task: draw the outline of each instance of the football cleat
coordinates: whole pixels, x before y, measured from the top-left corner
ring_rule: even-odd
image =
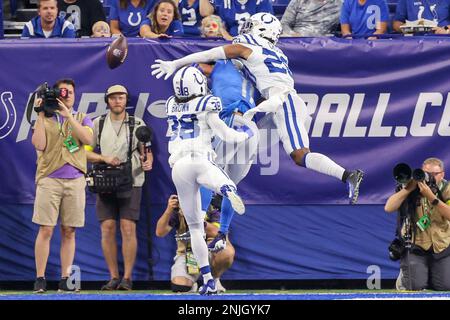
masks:
[[[217,291],[214,279],[209,279],[207,283],[202,285],[199,289],[199,294],[202,295],[208,295],[217,294]]]
[[[354,170],[349,176],[346,181],[348,185],[349,193],[349,203],[353,205],[357,202],[359,194],[359,188],[364,176],[364,172],[361,170]]]
[[[240,214],[241,216],[245,211],[245,206],[242,200],[238,194],[237,193],[236,187],[232,185],[223,185],[220,189],[221,194],[226,197],[230,200],[232,206],[236,213]]]

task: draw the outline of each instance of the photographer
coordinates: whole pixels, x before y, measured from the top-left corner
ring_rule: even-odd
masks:
[[[182,211],[179,206],[178,197],[172,194],[168,200],[167,208],[157,222],[156,233],[157,237],[165,237],[174,227],[176,230],[177,250],[173,265],[171,269],[171,288],[173,292],[196,292],[197,289],[196,282],[200,275],[200,271],[193,255],[189,239],[182,240],[184,234],[189,233],[187,224]],[[212,274],[216,282],[216,287],[219,293],[226,291],[221,284],[219,279],[224,272],[231,267],[234,260],[235,251],[228,238],[226,248],[219,252],[215,253],[210,253],[210,261]],[[208,242],[212,241],[218,233],[220,225],[220,212],[216,207],[221,204],[221,198],[217,201],[213,200],[207,211],[205,218],[205,230],[206,238]]]
[[[84,174],[87,168],[86,154],[82,145],[88,145],[92,143],[92,121],[83,113],[72,114],[75,97],[75,85],[72,79],[63,79],[56,82],[53,88],[38,92],[38,98],[35,102],[35,110],[39,113],[33,129],[32,142],[37,151],[36,194],[32,221],[40,226],[35,245],[35,254],[37,277],[33,291],[41,293],[46,291],[45,271],[49,254],[50,240],[59,218],[61,222],[61,258],[62,278],[59,284],[59,291],[71,291],[75,289],[67,287],[67,281],[74,258],[75,250],[75,228],[84,226],[85,192],[85,181]]]
[[[401,256],[402,286],[409,290],[417,290],[430,289],[442,291],[450,290],[450,189],[449,184],[444,178],[444,165],[442,161],[436,158],[429,158],[424,161],[422,169],[430,178],[426,181],[410,180],[405,187],[388,198],[384,211],[391,212],[401,209],[403,205],[412,208],[407,212],[411,211],[412,248]],[[405,226],[400,226],[401,233],[405,233]],[[436,189],[434,193],[431,189]]]
[[[136,223],[139,219],[142,187],[145,179],[144,171],[148,171],[152,169],[153,156],[150,150],[138,142],[135,134],[138,128],[145,125],[144,121],[136,117],[129,116],[126,110],[129,93],[123,85],[113,85],[106,90],[105,99],[109,109],[107,114],[94,120],[94,134],[95,140],[91,147],[99,146],[100,150],[99,154],[88,150],[88,161],[96,163],[104,163],[115,166],[131,163],[131,169],[129,173],[132,179],[132,185],[129,191],[123,192],[99,193],[96,200],[96,213],[101,224],[102,240],[102,248],[111,278],[108,283],[102,286],[101,290],[132,290],[132,273],[137,251]],[[117,258],[116,227],[116,219],[120,219],[120,227],[122,239],[122,250],[124,261],[124,276],[120,281]]]

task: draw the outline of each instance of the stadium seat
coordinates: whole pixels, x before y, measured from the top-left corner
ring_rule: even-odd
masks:
[[[104,4],[103,8],[105,15],[107,19],[107,21],[109,20],[109,16],[110,10],[111,7],[107,5],[105,6]]]

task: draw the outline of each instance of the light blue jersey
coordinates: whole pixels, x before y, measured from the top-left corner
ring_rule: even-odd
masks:
[[[229,126],[229,121],[232,114],[237,111],[244,113],[255,106],[254,96],[255,94],[255,90],[251,82],[245,78],[242,74],[236,67],[231,60],[218,60],[215,65],[212,73],[210,76],[212,84],[211,88],[213,95],[221,98],[223,108],[219,115],[221,119],[225,121]]]

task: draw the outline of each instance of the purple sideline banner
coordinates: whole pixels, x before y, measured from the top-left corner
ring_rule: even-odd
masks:
[[[364,169],[366,177],[361,189],[360,204],[383,204],[394,188],[392,169],[397,162],[407,162],[413,167],[419,167],[424,157],[437,156],[450,166],[450,155],[446,145],[450,132],[450,40],[441,37],[417,38],[413,37],[408,39],[368,41],[364,40],[344,40],[331,38],[282,39],[280,47],[289,58],[297,90],[307,104],[311,118],[307,125],[311,140],[311,150],[326,154],[345,167]],[[154,151],[156,158],[149,185],[152,203],[166,203],[167,196],[174,191],[168,160],[164,103],[171,94],[171,81],[158,80],[151,76],[150,65],[157,59],[172,59],[220,45],[226,42],[188,39],[156,40],[130,39],[128,57],[123,65],[113,71],[107,67],[105,53],[110,39],[50,40],[3,40],[0,45],[0,203],[23,204],[33,203],[35,191],[34,182],[36,154],[31,142],[31,125],[26,121],[25,108],[29,97],[38,85],[46,81],[50,84],[63,77],[73,78],[76,83],[76,110],[86,112],[93,118],[107,112],[103,98],[105,89],[110,85],[118,83],[126,85],[131,93],[130,112],[142,117],[155,132]],[[276,145],[268,150],[261,148],[257,164],[253,166],[248,177],[240,184],[240,191],[248,204],[347,204],[345,186],[337,180],[295,166],[282,148]]]

